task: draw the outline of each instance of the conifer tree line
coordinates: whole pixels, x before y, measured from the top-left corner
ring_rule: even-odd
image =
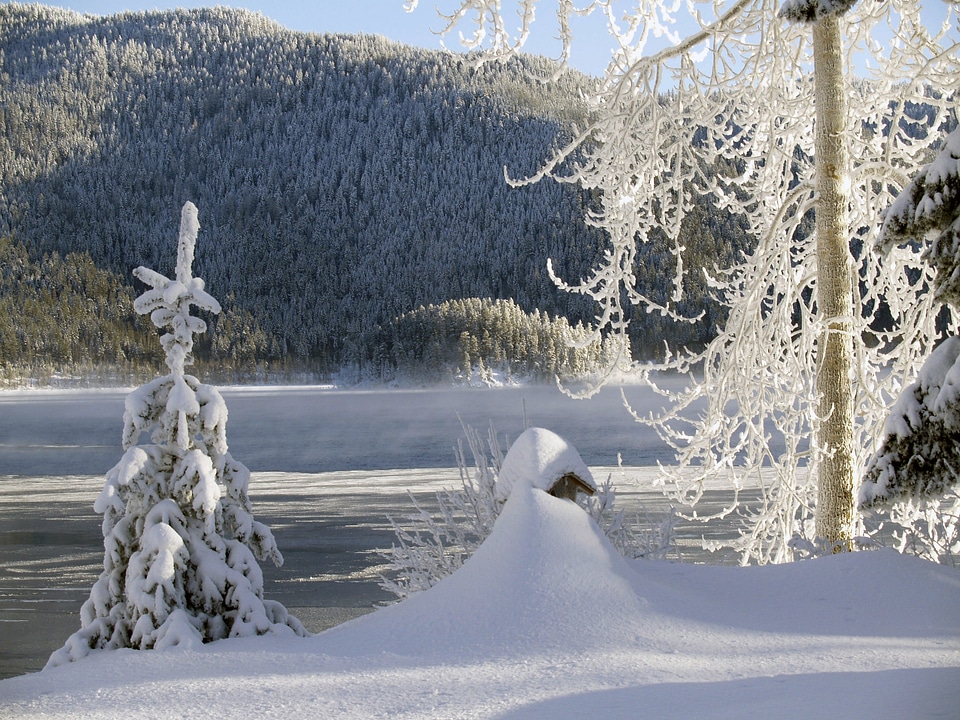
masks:
[[[482,379],[485,372],[501,370],[510,375],[546,380],[556,377],[577,377],[600,365],[603,353],[602,343],[594,342],[582,347],[574,347],[573,343],[586,337],[586,332],[582,325],[573,326],[563,317],[553,318],[536,310],[527,314],[514,301],[471,298],[422,307],[401,316],[384,331],[366,361],[372,364],[365,374],[383,379],[397,378],[423,382],[468,379],[472,372],[478,372]]]
[[[0,234],[22,245],[34,260],[83,252],[93,265],[132,286],[128,268],[142,264],[166,270],[159,229],[177,221],[171,209],[191,197],[207,219],[208,238],[198,251],[197,266],[229,311],[217,319],[197,357],[219,359],[233,366],[301,364],[330,371],[374,357],[396,319],[424,306],[469,298],[512,299],[523,312],[587,323],[595,311],[588,301],[558,291],[545,269],[548,257],[562,277],[581,277],[605,248],[605,238],[582,221],[597,199],[576,188],[549,184],[517,190],[506,186],[502,171],[530,172],[549,149],[568,138],[588,117],[580,92],[596,80],[568,71],[557,83],[543,84],[533,79],[548,61],[531,57],[478,69],[459,56],[410,48],[375,37],[308,34],[288,31],[257,14],[226,9],[123,14],[100,19],[44,6],[12,4],[0,6]],[[690,228],[707,253],[704,266],[749,243],[737,227],[705,208],[701,226]],[[638,277],[650,295],[669,284],[655,251],[638,259]],[[655,353],[665,335],[637,321],[637,353]],[[678,343],[698,342],[713,331],[711,320],[681,330]],[[705,291],[687,297],[698,313],[707,300]],[[643,333],[656,338],[651,349]]]
[[[27,376],[48,383],[57,375],[63,383],[112,381],[127,385],[153,373],[160,358],[154,331],[147,320],[134,313],[134,288],[116,273],[97,268],[86,253],[71,253],[62,259],[56,251],[35,260],[23,245],[11,239],[0,237],[0,385],[21,382]],[[251,380],[269,340],[250,313],[231,305],[219,316],[211,317],[210,324],[221,331],[215,337],[198,341],[207,368],[232,381]]]
[[[137,320],[133,308],[134,297],[131,288],[112,273],[96,268],[88,256],[76,252],[61,259],[56,253],[34,262],[23,246],[7,238],[0,238],[0,382],[14,377],[16,367],[42,376],[45,369],[51,372],[57,367],[84,368],[107,364],[132,373],[134,365],[159,359],[152,332],[145,322]]]

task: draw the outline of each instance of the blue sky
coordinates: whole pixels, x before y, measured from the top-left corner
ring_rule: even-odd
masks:
[[[224,5],[255,10],[291,29],[305,31],[379,34],[394,40],[431,49],[441,49],[441,38],[433,32],[442,28],[442,23],[434,11],[438,0],[421,0],[420,7],[411,14],[404,10],[404,0],[298,0],[283,2],[212,0],[197,2],[186,0],[167,2],[160,0],[50,0],[44,4],[61,6],[78,12],[107,15],[128,10],[147,10]],[[610,40],[603,20],[596,16],[583,22],[576,31],[571,63],[585,72],[595,75],[602,75],[610,56]],[[558,33],[552,12],[545,11],[538,21],[538,31],[528,47],[529,51],[554,57],[559,55],[560,43],[552,38]],[[459,49],[457,37],[449,37],[446,44],[452,49]]]
[[[78,12],[107,15],[128,10],[148,10],[225,5],[258,11],[288,28],[303,31],[345,33],[375,33],[397,41],[432,49],[441,49],[441,39],[435,32],[443,26],[434,9],[439,5],[450,7],[451,2],[443,0],[421,0],[419,8],[411,14],[404,10],[404,0],[293,0],[282,2],[261,2],[257,0],[175,0],[168,2],[157,0],[48,0],[45,4],[63,6]],[[602,76],[608,63],[612,44],[604,19],[596,13],[574,25],[574,41],[571,60],[573,66],[592,75]],[[557,58],[561,44],[555,38],[558,32],[551,3],[543,3],[532,38],[525,48],[531,52]],[[942,22],[946,7],[945,0],[922,0],[923,15],[931,22]],[[446,42],[449,49],[460,50],[457,38],[451,35]],[[503,6],[509,9],[512,5],[508,0]]]

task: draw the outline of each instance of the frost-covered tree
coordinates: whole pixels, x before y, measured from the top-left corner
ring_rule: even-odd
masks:
[[[903,392],[891,410],[884,429],[883,445],[870,462],[859,496],[861,507],[890,506],[891,520],[907,528],[900,532],[901,542],[916,534],[917,545],[923,540],[924,554],[939,556],[958,549],[950,546],[960,539],[960,496],[956,489],[960,481],[960,337],[955,335],[946,338],[927,358],[916,381]],[[881,232],[881,251],[904,242],[921,244],[926,261],[936,270],[931,291],[949,305],[955,317],[960,311],[960,128],[949,135],[937,157],[921,170],[888,210]]]
[[[263,598],[263,577],[257,560],[269,559],[279,566],[283,560],[268,526],[254,520],[248,494],[249,471],[229,454],[226,439],[227,409],[220,392],[184,372],[192,362],[193,335],[206,331],[205,321],[190,314],[192,306],[217,314],[220,304],[204,290],[204,281],[191,275],[198,224],[197,208],[189,201],[182,208],[175,277],[171,279],[141,266],[133,274],[151,287],[135,301],[136,312],[149,315],[156,327],[167,330],[160,338],[170,372],[128,394],[125,403],[123,442],[125,454],[110,471],[94,509],[103,514],[104,568],[81,610],[81,627],[47,663],[54,666],[83,657],[93,650],[128,647],[146,649],[275,632],[306,634],[301,625],[280,603]],[[151,443],[137,444],[142,434],[152,428]]]
[[[911,242],[922,242],[924,259],[937,271],[934,283],[934,293],[955,311],[960,313],[960,128],[956,128],[948,135],[934,160],[921,169],[885,212],[879,243],[881,251],[889,251],[893,246]]]
[[[557,2],[563,61],[573,41],[569,23],[576,13],[604,13],[614,42],[612,60],[593,100],[594,121],[522,183],[550,177],[598,191],[603,203],[589,221],[607,232],[609,246],[601,263],[581,282],[560,285],[599,303],[595,330],[622,337],[620,365],[630,364],[627,330],[630,305],[695,323],[675,312],[684,292],[686,254],[678,231],[697,194],[716,194],[720,207],[744,219],[758,244],[730,268],[702,268],[729,313],[720,336],[700,353],[674,347],[666,363],[640,370],[698,371],[688,390],[675,396],[665,414],[637,419],[653,424],[677,452],[679,462],[664,479],[674,496],[692,504],[701,497],[708,481],[726,478],[736,497],[721,515],[744,514],[741,537],[731,545],[746,563],[789,560],[791,539],[800,536],[832,549],[848,548],[858,528],[854,494],[861,470],[877,445],[886,408],[934,342],[939,300],[924,291],[932,276],[914,245],[900,246],[883,255],[872,251],[881,214],[955,119],[960,68],[954,6],[942,7],[943,25],[926,28],[917,3],[906,0],[861,3],[754,0],[713,3],[595,0],[580,8],[569,2]],[[516,0],[519,27],[514,33],[507,9],[499,0],[453,2],[445,30],[473,22],[463,41],[503,58],[517,51],[530,32],[539,0]],[[675,290],[669,303],[643,296],[634,283],[637,248],[661,231],[674,240]],[[760,486],[759,506],[740,507],[741,488]]]

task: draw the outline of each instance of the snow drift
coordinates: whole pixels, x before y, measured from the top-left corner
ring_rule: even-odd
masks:
[[[444,718],[457,717],[567,717],[780,718],[821,717],[886,718],[950,716],[955,712],[960,669],[960,575],[954,570],[888,551],[849,554],[788,565],[738,568],[701,566],[623,560],[579,508],[521,482],[514,489],[489,538],[461,569],[421,594],[308,639],[271,636],[220,641],[203,646],[155,651],[104,651],[68,665],[0,682],[0,716],[77,718],[208,717],[211,712],[230,717]]]

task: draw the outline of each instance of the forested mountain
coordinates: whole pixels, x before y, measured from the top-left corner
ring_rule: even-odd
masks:
[[[103,19],[37,5],[0,4],[0,233],[25,246],[35,261],[48,254],[85,253],[95,266],[129,281],[131,268],[142,264],[166,273],[181,205],[190,199],[199,207],[201,228],[194,271],[231,312],[233,326],[257,337],[238,355],[313,364],[326,370],[371,358],[395,319],[422,306],[466,298],[512,299],[524,312],[588,321],[595,310],[582,299],[557,291],[544,269],[549,256],[560,275],[574,280],[584,275],[603,248],[603,237],[581,221],[590,200],[574,187],[548,183],[512,190],[503,180],[504,165],[516,176],[529,172],[587,113],[579,95],[592,79],[571,72],[549,85],[533,79],[548,61],[534,58],[477,69],[459,55],[415,49],[370,36],[337,36],[287,31],[259,14],[226,9],[121,14]],[[730,227],[705,217],[691,232],[704,248],[706,265],[731,252]],[[652,247],[637,270],[642,282],[666,285],[672,273]],[[713,319],[680,330],[693,342],[713,333]],[[637,340],[651,334],[663,340],[642,317],[637,319]],[[223,336],[221,354],[244,343]]]
[[[124,367],[132,359],[158,360],[160,353],[148,320],[137,318],[133,308],[133,292],[113,274],[96,268],[87,256],[72,254],[62,259],[55,253],[38,262],[31,261],[24,247],[8,239],[0,238],[0,369],[15,362],[31,367],[39,357],[62,365],[76,367],[106,362]]]

